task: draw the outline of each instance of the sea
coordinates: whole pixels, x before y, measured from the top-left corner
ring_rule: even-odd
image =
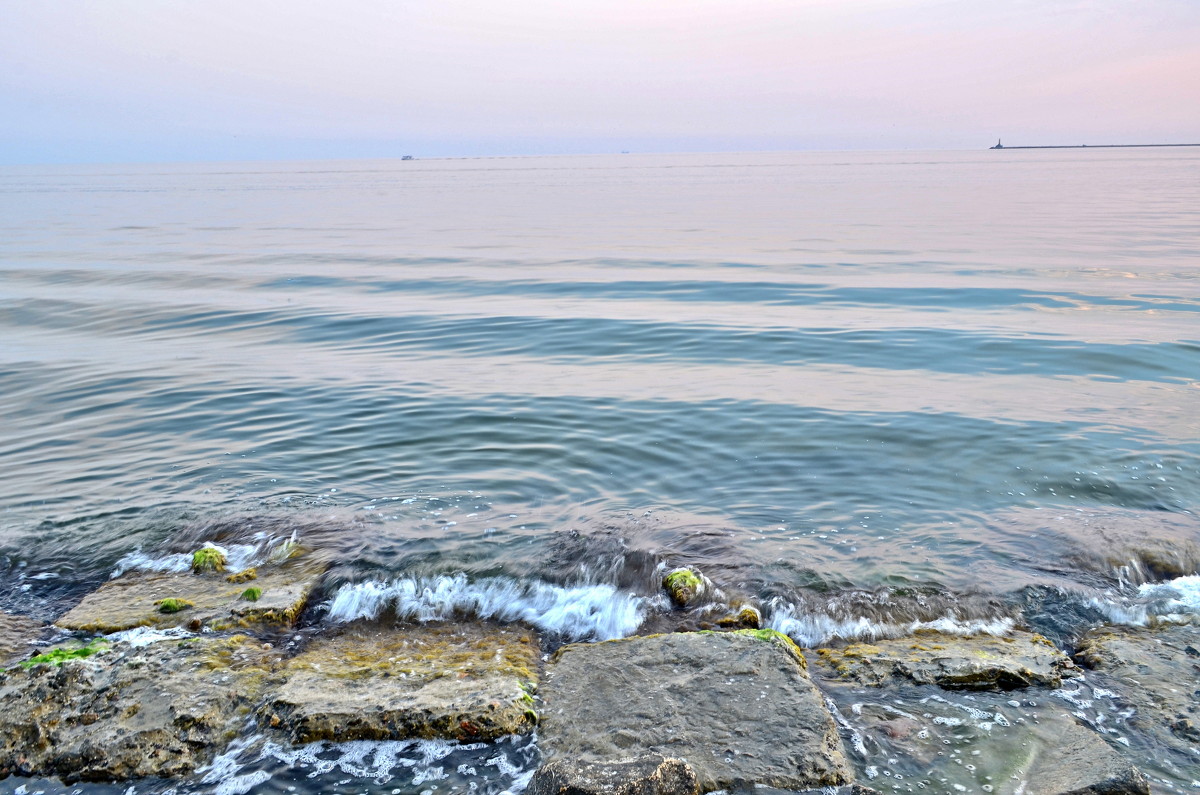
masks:
[[[293,535],[334,562],[301,625],[310,629],[383,614],[401,621],[475,618],[531,625],[553,646],[671,628],[680,618],[662,592],[663,573],[685,565],[699,570],[730,603],[746,602],[803,646],[905,635],[923,627],[963,633],[1031,627],[1068,647],[1086,626],[1200,612],[1200,156],[1200,150],[1114,149],[720,153],[0,167],[0,609],[51,621],[113,575],[135,568],[169,568],[199,542],[252,551]],[[426,741],[293,749],[250,736],[185,784],[142,784],[137,792],[520,792],[536,755],[535,739],[469,748]],[[55,783],[7,779],[0,791],[57,791]],[[62,792],[134,792],[126,786],[86,784]]]

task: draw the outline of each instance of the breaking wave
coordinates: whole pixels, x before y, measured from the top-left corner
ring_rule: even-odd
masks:
[[[615,586],[602,584],[565,587],[538,581],[518,581],[506,578],[489,578],[470,582],[464,574],[426,578],[404,578],[387,581],[371,580],[342,586],[326,604],[329,619],[338,622],[375,618],[387,611],[395,612],[397,618],[425,622],[466,616],[506,622],[522,622],[573,641],[615,639],[633,634],[641,625],[652,600],[617,590]]]
[[[799,613],[793,604],[782,604],[775,607],[765,618],[764,625],[787,635],[799,645],[808,648],[820,646],[834,640],[856,641],[903,637],[921,630],[930,630],[950,634],[967,635],[984,634],[1004,636],[1015,627],[1014,619],[1007,617],[999,617],[964,620],[949,616],[928,620],[914,620],[910,622],[883,622],[860,616],[843,618],[817,613]]]

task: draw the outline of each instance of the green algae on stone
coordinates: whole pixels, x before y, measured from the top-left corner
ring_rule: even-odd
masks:
[[[230,583],[243,583],[257,579],[258,574],[257,567],[252,567],[242,571],[231,574],[226,577],[226,581]]]
[[[681,607],[686,607],[693,603],[705,590],[705,583],[701,576],[691,568],[678,568],[668,573],[663,579],[663,586],[674,603]]]
[[[156,605],[158,612],[166,614],[172,614],[196,606],[193,602],[183,599],[169,597],[156,601]]]
[[[94,638],[88,644],[75,648],[64,647],[56,648],[20,662],[20,666],[27,669],[40,664],[48,664],[54,666],[61,666],[64,662],[87,658],[107,650],[108,642],[101,638]]]
[[[213,572],[219,573],[225,571],[226,555],[219,549],[209,544],[193,552],[192,561],[192,572],[199,574]]]
[[[240,597],[243,601],[257,602],[260,598],[262,594],[262,589],[257,587],[245,588]]]

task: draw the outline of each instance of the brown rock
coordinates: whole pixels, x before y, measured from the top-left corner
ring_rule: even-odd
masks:
[[[31,644],[43,634],[46,626],[42,623],[29,618],[0,611],[0,668],[30,656],[33,651]]]
[[[61,777],[64,782],[130,779],[149,776],[172,777],[187,775],[209,759],[238,730],[263,688],[274,662],[250,637],[209,637],[178,642],[162,641],[139,649],[117,643],[108,651],[86,659],[12,669],[0,676],[0,777],[11,774]]]
[[[1069,657],[1041,636],[1018,631],[1004,637],[986,635],[965,637],[931,632],[921,632],[911,637],[815,650],[820,672],[872,686],[880,686],[893,678],[907,679],[919,684],[932,684],[951,689],[1016,689],[1033,685],[1060,686],[1063,676],[1076,675]]]
[[[107,582],[83,599],[81,603],[56,621],[57,625],[72,630],[111,633],[142,626],[184,626],[195,631],[203,627],[226,629],[262,624],[290,625],[295,621],[327,566],[310,554],[283,562],[258,567],[254,586],[262,591],[258,601],[250,602],[241,599],[245,586],[227,579],[223,574],[130,572]],[[160,612],[159,603],[165,599],[177,599],[192,603],[191,607],[172,613]]]
[[[534,775],[527,791],[529,795],[699,795],[699,785],[695,773],[687,763],[679,759],[665,758],[659,755],[649,755],[638,759],[603,762],[590,762],[570,760],[554,761],[540,767]]]
[[[680,633],[565,646],[559,651],[546,676],[539,743],[548,762],[609,764],[643,752],[687,760],[704,791],[760,785],[793,789],[833,786],[849,782],[850,775],[832,719],[806,672],[802,656],[789,639],[769,630],[716,633]]]
[[[294,743],[305,743],[323,739],[349,740],[361,739],[451,738],[469,742],[531,731],[537,719],[531,692],[536,688],[540,645],[529,630],[468,625],[439,625],[404,628],[355,625],[335,635],[318,638],[287,664],[288,680],[271,698],[260,714],[265,724],[286,730]]]

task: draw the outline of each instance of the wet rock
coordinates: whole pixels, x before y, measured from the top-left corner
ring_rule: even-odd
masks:
[[[208,636],[181,641],[162,641],[140,648],[115,643],[105,652],[84,659],[12,669],[0,675],[0,775],[59,776],[64,782],[118,780],[150,776],[173,777],[187,775],[213,756],[244,722],[277,660],[253,638]]]
[[[0,668],[29,656],[33,649],[31,643],[35,641],[43,634],[45,627],[42,623],[29,618],[0,611]]]
[[[1134,709],[1129,725],[1138,732],[1151,735],[1163,744],[1185,754],[1194,752],[1200,740],[1200,626],[1192,624],[1161,624],[1154,627],[1104,627],[1088,633],[1081,641],[1075,657],[1080,663],[1105,676],[1118,693],[1121,703]]]
[[[736,607],[734,611],[718,620],[717,625],[724,627],[746,629],[759,629],[761,624],[761,612],[751,604],[743,604]]]
[[[695,773],[687,763],[679,759],[650,755],[632,760],[619,760],[604,762],[590,762],[574,760],[558,760],[542,766],[535,772],[527,791],[529,795],[699,795],[699,784]]]
[[[288,681],[270,698],[260,715],[263,724],[285,730],[295,744],[324,740],[439,738],[475,741],[531,731],[537,720],[532,692],[536,688],[539,644],[528,630],[470,625],[435,625],[404,628],[354,625],[335,635],[318,638],[287,664]]]
[[[260,591],[260,598],[253,602],[241,599],[246,587],[217,572],[202,574],[188,573],[130,572],[107,582],[83,599],[80,604],[56,621],[56,625],[73,630],[110,633],[143,626],[227,629],[258,624],[290,625],[295,621],[327,565],[308,554],[278,564],[259,566],[254,584]],[[189,603],[174,612],[163,611],[164,604]]]
[[[663,579],[663,586],[675,605],[686,608],[699,602],[701,598],[709,588],[710,584],[701,574],[689,568],[679,568],[671,571]]]
[[[1092,731],[1075,723],[1069,723],[1061,734],[1054,738],[1038,755],[1028,775],[1029,786],[1024,790],[1031,795],[1148,795],[1149,787],[1146,779],[1138,769],[1125,760]]]
[[[539,741],[547,761],[608,763],[644,753],[687,759],[703,791],[757,785],[796,789],[844,784],[851,780],[838,735],[820,695],[808,677],[803,657],[787,637],[768,630],[721,633],[680,633],[565,646],[557,653],[546,675]]]
[[[934,632],[920,632],[907,638],[852,644],[842,648],[816,649],[815,658],[823,673],[873,686],[880,686],[895,678],[952,689],[997,689],[1008,690],[1036,685],[1060,686],[1063,676],[1075,675],[1074,665],[1066,655],[1041,636],[1018,631],[1003,637],[986,635],[965,637]]]

